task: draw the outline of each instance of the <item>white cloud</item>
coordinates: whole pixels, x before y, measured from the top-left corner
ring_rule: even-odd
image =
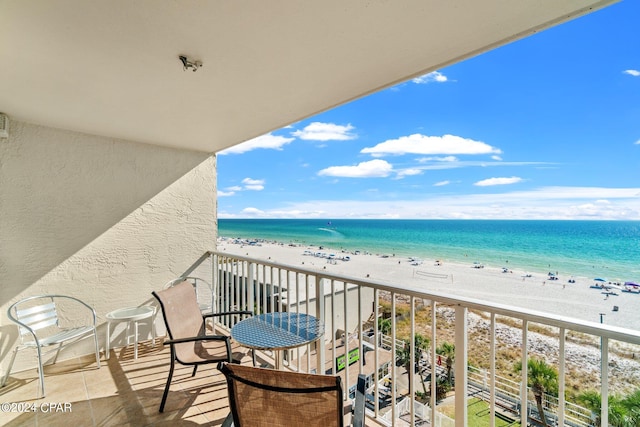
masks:
[[[246,178],[241,181],[244,185],[244,189],[248,190],[259,191],[263,190],[265,181],[264,180],[260,180],[248,178]]]
[[[373,147],[368,147],[361,150],[361,153],[368,154],[379,157],[386,155],[418,154],[425,155],[469,155],[492,154],[500,154],[502,151],[483,142],[457,136],[453,135],[433,136],[429,136],[420,134],[414,134],[394,139],[385,141]]]
[[[241,215],[245,215],[249,217],[268,217],[268,215],[263,211],[259,209],[251,207],[247,207],[241,211]]]
[[[451,162],[438,162],[421,166],[419,167],[424,170],[438,170],[453,169],[467,167],[490,167],[519,166],[536,166],[540,168],[545,167],[550,167],[547,165],[553,165],[552,163],[540,162],[498,162],[476,161],[455,161]]]
[[[639,70],[631,69],[627,69],[629,70],[624,70],[623,73],[628,74],[635,77],[639,77],[640,76],[640,72]]]
[[[640,203],[640,188],[617,188],[595,187],[545,187],[534,191],[538,194],[542,194],[545,198],[552,199],[583,199],[601,201],[615,199],[633,199]]]
[[[497,155],[493,155],[492,157],[491,155],[491,159],[492,159],[496,161],[502,161],[502,157]]]
[[[262,216],[272,218],[375,218],[440,219],[567,219],[640,220],[640,188],[561,187],[542,187],[528,191],[517,191],[489,194],[448,195],[444,196],[423,194],[421,198],[415,197],[405,200],[386,198],[373,201],[353,200],[314,200],[292,203],[272,210],[264,211],[253,208],[234,214],[226,212],[218,214],[222,218]]]
[[[282,147],[295,140],[295,138],[293,138],[275,135],[269,133],[231,147],[217,153],[219,155],[240,154],[258,149],[267,149],[282,150]]]
[[[260,185],[264,184],[265,181],[264,180],[248,178],[249,177],[242,179],[242,183],[246,185],[256,185],[256,184]]]
[[[420,163],[433,162],[457,162],[458,158],[454,156],[446,156],[444,157],[427,157],[419,158],[416,160]]]
[[[417,84],[425,84],[433,82],[441,83],[449,81],[447,77],[438,71],[434,71],[412,79],[413,82]]]
[[[218,190],[217,193],[218,197],[228,197],[233,196],[237,193],[246,190],[260,191],[260,190],[264,189],[264,180],[253,180],[249,178],[245,178],[242,182],[246,185],[242,186],[234,186],[228,187],[223,190]]]
[[[637,145],[640,145],[640,139],[633,144]]]
[[[292,135],[303,140],[325,141],[336,140],[349,140],[354,139],[358,136],[350,132],[355,128],[351,125],[338,125],[331,123],[313,122],[305,127],[304,129],[292,132]]]
[[[441,181],[434,184],[432,185],[436,187],[442,186],[445,186],[450,184],[450,181],[448,180],[444,180],[446,181]]]
[[[318,175],[323,176],[348,177],[355,178],[387,177],[392,171],[392,165],[385,161],[377,159],[365,162],[362,162],[355,166],[334,166],[326,168],[318,172]]]
[[[496,177],[494,178],[490,178],[476,182],[472,185],[479,186],[483,186],[508,185],[518,183],[522,181],[522,178],[518,177]]]
[[[419,175],[423,173],[423,169],[413,168],[407,168],[409,169],[404,169],[397,171],[397,173],[396,178],[400,179],[406,176],[412,176]]]
[[[323,210],[311,211],[303,211],[295,209],[287,210],[286,209],[278,210],[264,211],[257,208],[249,207],[244,209],[238,214],[234,214],[227,212],[218,212],[218,218],[227,218],[225,219],[234,218],[327,218],[327,212]]]

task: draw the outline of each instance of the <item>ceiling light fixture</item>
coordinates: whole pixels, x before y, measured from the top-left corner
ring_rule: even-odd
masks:
[[[200,61],[194,61],[189,59],[185,56],[180,54],[179,58],[183,64],[183,70],[185,71],[191,68],[194,73],[196,71],[203,66],[202,62]]]

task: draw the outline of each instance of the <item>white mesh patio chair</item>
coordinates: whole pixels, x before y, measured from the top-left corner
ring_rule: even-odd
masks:
[[[18,351],[29,348],[34,348],[37,352],[40,387],[40,397],[45,397],[44,372],[43,373],[44,355],[55,350],[54,363],[63,347],[93,335],[95,343],[95,353],[97,368],[100,368],[100,361],[98,340],[96,328],[96,314],[93,308],[81,300],[71,296],[61,295],[39,295],[26,298],[12,304],[9,308],[7,314],[9,319],[19,326],[19,341],[13,352],[8,368],[1,384],[5,387]],[[65,312],[73,313],[73,319],[60,319],[59,312],[61,304],[65,307]],[[52,346],[56,347],[46,351],[42,350]]]

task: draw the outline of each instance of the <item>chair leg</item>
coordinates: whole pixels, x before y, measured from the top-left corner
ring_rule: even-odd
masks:
[[[194,365],[194,368],[192,373],[192,377],[195,376],[195,375],[197,371],[198,365]]]
[[[356,395],[353,418],[352,419],[352,427],[363,427],[365,424],[365,404],[366,382],[366,376],[363,374],[359,374],[357,380]]]
[[[98,339],[97,332],[95,328],[94,327],[93,335],[94,333],[95,348],[95,352],[96,358],[97,368],[100,368],[100,353]]]
[[[53,364],[57,363],[57,359],[60,353],[63,344],[61,341],[58,345],[52,364]]]
[[[7,368],[7,370],[3,378],[2,382],[0,386],[3,387],[6,385],[9,376],[19,348],[17,345],[14,349],[10,362]]]
[[[232,413],[229,413],[223,422],[222,427],[232,427],[234,426],[233,421]]]
[[[174,370],[175,362],[175,351],[172,344],[171,349],[171,364],[169,373],[163,395],[159,410],[161,414],[164,410],[164,408],[166,401],[169,389],[173,374]]]
[[[45,397],[44,373],[43,368],[42,357],[42,353],[41,349],[38,345],[36,348],[37,349],[38,365],[39,378],[41,387],[41,393],[40,397],[43,398]]]

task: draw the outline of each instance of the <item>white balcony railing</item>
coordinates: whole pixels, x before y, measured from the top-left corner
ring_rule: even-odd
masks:
[[[527,386],[527,363],[522,363],[523,369],[516,381],[501,377],[497,372],[498,350],[506,345],[496,332],[497,325],[506,323],[519,329],[519,348],[511,363],[529,360],[531,326],[547,328],[558,342],[558,353],[554,357],[559,375],[558,397],[545,396],[544,409],[546,417],[559,425],[586,426],[593,423],[593,417],[585,409],[565,401],[567,362],[565,351],[569,334],[580,333],[583,339],[590,340],[600,351],[599,390],[602,396],[601,423],[608,426],[608,411],[610,343],[617,342],[632,346],[640,346],[640,332],[528,310],[440,293],[405,289],[402,283],[392,284],[339,275],[219,252],[211,252],[203,255],[183,276],[203,276],[214,290],[208,294],[215,311],[227,311],[231,309],[248,309],[258,313],[277,311],[302,312],[316,316],[326,324],[324,342],[285,353],[285,367],[308,372],[335,373],[337,358],[349,359],[349,350],[358,349],[351,366],[338,372],[349,387],[355,384],[358,373],[370,373],[370,395],[380,397],[371,399],[368,414],[382,424],[399,425],[416,425],[421,421],[436,420],[432,425],[449,425],[437,405],[436,381],[429,381],[427,405],[408,404],[417,393],[423,391],[422,377],[435,378],[445,368],[439,364],[436,349],[442,342],[442,329],[453,323],[455,351],[452,368],[455,373],[454,416],[456,426],[465,426],[468,414],[467,397],[474,395],[488,402],[490,425],[494,425],[495,414],[509,414],[523,426],[540,417]],[[430,347],[423,360],[417,360],[415,339],[409,338],[410,356],[409,365],[422,368],[406,370],[395,363],[402,344],[399,339],[400,316],[408,320],[408,328],[402,336],[413,337],[419,328],[430,338]],[[477,338],[470,339],[470,316],[476,318],[479,313],[489,326],[483,338],[489,365],[478,369],[468,367],[469,350],[478,351]],[[377,320],[381,315],[381,304],[383,300],[390,314],[391,329],[387,336],[380,332]],[[416,322],[416,314],[430,312],[430,320]],[[230,328],[235,319],[223,319],[219,327]]]

